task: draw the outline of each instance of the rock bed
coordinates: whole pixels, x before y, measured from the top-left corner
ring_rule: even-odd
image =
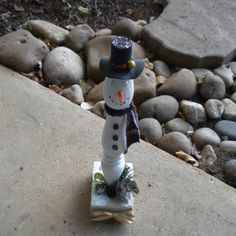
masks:
[[[90,110],[99,116],[105,119],[104,103],[102,95],[103,77],[99,70],[99,62],[100,56],[110,56],[110,44],[114,35],[124,35],[130,37],[133,41],[133,57],[145,60],[145,68],[142,74],[134,81],[135,87],[134,102],[138,109],[141,137],[146,141],[205,171],[235,187],[236,187],[236,83],[235,79],[236,69],[236,62],[232,61],[213,70],[202,68],[195,68],[191,69],[170,67],[163,61],[157,60],[156,56],[145,47],[140,39],[142,27],[147,22],[140,20],[136,22],[127,18],[123,18],[110,29],[102,29],[95,32],[91,27],[86,24],[76,26],[68,30],[42,20],[32,20],[27,22],[26,28],[6,34],[0,37],[0,63],[46,86],[84,108]]]

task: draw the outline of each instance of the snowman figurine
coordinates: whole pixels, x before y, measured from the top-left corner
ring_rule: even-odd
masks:
[[[116,184],[125,168],[125,164],[124,153],[126,153],[128,148],[132,143],[139,142],[139,130],[137,124],[137,116],[135,107],[132,102],[134,91],[134,84],[133,80],[139,76],[143,70],[144,64],[142,60],[138,59],[134,60],[131,56],[132,48],[132,41],[125,37],[118,36],[113,39],[111,45],[111,57],[103,57],[100,61],[100,70],[105,76],[103,91],[103,95],[105,102],[105,108],[107,115],[102,137],[103,155],[101,166],[105,180],[108,186],[107,186],[106,191],[109,197],[115,197],[115,191]]]

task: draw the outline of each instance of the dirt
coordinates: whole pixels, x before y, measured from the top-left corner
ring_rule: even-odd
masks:
[[[108,27],[111,28],[117,21],[121,17],[128,17],[134,20],[145,20],[148,22],[151,16],[158,17],[163,10],[166,4],[166,0],[92,0],[56,0],[52,1],[44,0],[0,0],[0,35],[22,28],[27,21],[31,19],[42,19],[53,23],[62,27],[86,23],[90,25],[95,30]]]

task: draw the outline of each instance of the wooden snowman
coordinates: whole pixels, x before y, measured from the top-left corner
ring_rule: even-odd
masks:
[[[135,183],[132,179],[133,175],[133,168],[131,163],[125,163],[124,155],[131,144],[139,141],[139,131],[137,123],[137,116],[135,107],[132,103],[134,92],[134,84],[133,80],[139,76],[143,70],[144,64],[142,60],[131,58],[132,48],[132,41],[125,37],[118,36],[113,39],[111,45],[111,57],[103,57],[100,61],[100,70],[105,76],[103,91],[103,95],[105,102],[105,108],[107,116],[102,136],[103,158],[101,162],[94,162],[92,195],[91,206],[91,211],[95,220],[105,220],[113,217],[122,222],[130,223],[134,220],[133,209],[133,203],[132,194],[137,191],[137,187]]]

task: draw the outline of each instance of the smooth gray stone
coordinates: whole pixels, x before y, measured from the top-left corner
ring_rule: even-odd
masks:
[[[229,63],[229,66],[234,74],[236,75],[236,61],[233,61]]]
[[[157,147],[173,155],[176,155],[176,152],[181,151],[182,151],[188,154],[191,154],[192,149],[192,145],[191,141],[187,138],[187,136],[182,133],[178,132],[179,131],[175,131],[166,134],[162,137],[159,139]]]
[[[227,152],[232,153],[236,155],[236,141],[223,141],[222,143],[221,141],[220,149]]]
[[[36,36],[40,38],[49,40],[51,43],[62,44],[63,44],[67,35],[68,35],[69,31],[58,26],[49,22],[41,20],[31,20],[27,22],[27,28]]]
[[[138,125],[140,130],[141,138],[146,141],[150,143],[155,145],[157,142],[162,136],[162,128],[160,124],[157,119],[151,118],[144,118],[140,120],[139,119]]]
[[[214,99],[208,99],[205,104],[204,106],[207,114],[210,118],[215,119],[220,119],[224,111],[224,105],[220,100]]]
[[[214,73],[221,77],[225,84],[226,88],[230,88],[233,84],[234,78],[234,74],[230,68],[225,65],[223,65],[219,67],[215,69],[214,68]]]
[[[160,60],[156,60],[152,62],[153,64],[154,69],[153,67],[153,69],[156,75],[157,76],[161,75],[167,78],[169,78],[171,76],[171,72],[168,65],[164,62]]]
[[[230,98],[232,101],[236,103],[236,92],[234,92]]]
[[[94,106],[93,110],[94,114],[95,114],[100,117],[104,119],[106,119],[107,115],[106,111],[105,110],[105,101],[101,101],[97,102]]]
[[[180,118],[175,118],[171,120],[170,120],[165,124],[165,128],[167,132],[177,131],[182,133],[184,134],[188,134],[190,131],[190,133],[193,132],[194,129],[193,129],[192,125],[191,125],[187,122],[184,120]]]
[[[222,136],[226,136],[230,139],[232,140],[236,140],[236,122],[228,120],[220,120],[222,121],[218,121],[215,125],[214,129],[218,134],[219,135],[222,137]]]
[[[83,101],[84,103],[84,98],[82,89],[81,88],[78,84],[75,84],[70,87],[63,90],[62,96],[66,97],[68,99],[72,102],[78,105],[80,105]]]
[[[179,100],[186,99],[190,99],[196,94],[197,90],[197,84],[196,80],[192,71],[187,69],[182,69],[177,72],[172,74],[170,78],[165,81],[159,88],[157,88],[156,94],[159,95],[170,95]]]
[[[198,82],[199,86],[199,91],[202,96],[207,99],[221,99],[225,96],[225,92],[226,90],[224,81],[217,75],[206,75],[202,80],[201,78]]]
[[[200,168],[201,167],[206,168],[213,165],[213,164],[217,159],[217,157],[214,151],[214,150],[211,145],[207,145],[202,149],[201,153],[201,157],[199,161]]]
[[[226,98],[222,100],[222,102],[224,105],[224,109],[223,116],[222,114],[223,119],[228,120],[236,121],[236,103],[231,100],[227,98]]]
[[[168,0],[168,4],[161,15],[149,24],[144,27],[141,36],[142,39],[152,51],[156,53],[160,59],[171,65],[176,65],[180,67],[189,68],[201,67],[206,68],[214,68],[230,61],[236,55],[236,32],[235,28],[236,14],[235,15],[236,4],[236,0]]]
[[[156,77],[154,72],[147,68],[144,68],[143,72],[134,80],[134,95],[133,100],[135,105],[138,107],[139,105],[147,100],[156,96]]]
[[[77,52],[83,49],[83,48],[88,41],[94,37],[95,37],[95,33],[93,30],[90,26],[86,24],[81,24],[83,25],[78,25],[73,28],[66,37],[65,39],[65,43],[67,47],[68,47],[74,51]]]
[[[33,71],[39,67],[39,63],[44,59],[49,52],[47,45],[41,40],[33,36],[29,31],[25,30],[19,30],[7,34],[0,37],[0,63],[18,72],[28,73]]]
[[[221,140],[217,133],[213,130],[209,128],[205,127],[199,129],[194,132],[192,138],[192,142],[196,144],[197,148],[201,150],[208,144],[216,146],[219,146],[221,142]]]
[[[63,85],[70,85],[77,84],[82,80],[84,79],[84,63],[81,58],[80,56],[70,49],[65,47],[58,47],[49,52],[43,64],[43,71],[45,79],[48,84]]]
[[[236,159],[232,159],[232,160],[227,161],[224,167],[224,176],[227,183],[236,188]]]
[[[124,17],[124,18],[120,20],[113,26],[112,30],[112,34],[114,35],[125,36],[133,40],[133,41],[137,41],[140,37],[141,27],[134,21],[129,18]]]
[[[183,99],[180,103],[180,108],[184,114],[185,117],[188,122],[195,127],[197,126],[205,123],[207,119],[206,117],[206,113],[204,108],[201,104],[190,101],[184,100]]]
[[[193,74],[194,72],[195,77],[197,80],[205,78],[206,75],[210,75],[210,76],[214,74],[209,70],[204,68],[195,68],[193,69],[192,70]]]
[[[145,118],[154,118],[158,120],[161,123],[167,122],[169,120],[173,119],[176,115],[179,109],[179,105],[177,101],[174,97],[167,95],[163,95],[149,99],[148,100],[144,102],[139,106],[138,113],[140,119]]]

